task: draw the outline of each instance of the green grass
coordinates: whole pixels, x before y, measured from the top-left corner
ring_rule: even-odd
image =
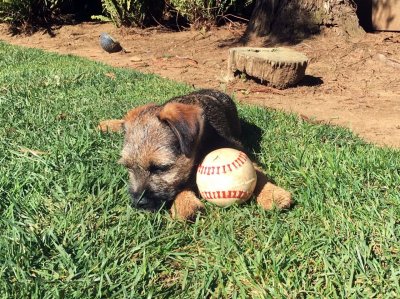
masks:
[[[305,123],[293,115],[254,107],[239,106],[240,114],[248,123],[245,142],[258,158],[259,162],[278,184],[293,192],[296,205],[287,212],[265,212],[254,203],[223,209],[207,204],[207,213],[192,224],[173,221],[166,211],[153,214],[130,209],[126,187],[127,173],[117,162],[122,142],[122,136],[101,134],[95,129],[99,120],[122,116],[127,109],[151,101],[161,102],[173,96],[187,92],[191,88],[151,75],[145,75],[129,70],[117,69],[71,56],[62,56],[0,44],[0,298],[295,298],[393,298],[400,294],[400,227],[400,151],[379,148],[365,143],[343,128]],[[23,148],[45,152],[37,156],[24,152]],[[256,139],[252,126],[260,127],[260,140]],[[115,80],[106,75],[111,72],[115,73]]]

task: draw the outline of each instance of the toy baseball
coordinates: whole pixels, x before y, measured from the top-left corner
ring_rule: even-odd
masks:
[[[221,207],[226,207],[236,203],[242,203],[251,197],[255,187],[257,178],[256,172],[252,163],[245,153],[231,148],[223,148],[210,152],[204,159],[199,166],[197,172],[196,181],[200,194],[204,199]]]

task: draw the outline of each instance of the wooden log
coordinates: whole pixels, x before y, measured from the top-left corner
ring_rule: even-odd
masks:
[[[264,48],[242,47],[229,49],[228,70],[228,78],[232,80],[237,73],[244,73],[249,76],[260,80],[262,83],[276,88],[283,89],[296,84],[304,77],[306,68],[308,64],[308,58],[302,53],[286,48]]]

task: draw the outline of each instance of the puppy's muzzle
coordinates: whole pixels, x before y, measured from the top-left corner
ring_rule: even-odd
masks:
[[[156,199],[151,196],[151,194],[146,194],[149,192],[144,191],[140,193],[134,192],[130,189],[131,201],[131,205],[133,208],[147,210],[151,211],[155,211],[160,209],[160,204],[159,200]]]
[[[145,196],[145,192],[138,193],[132,192],[130,192],[131,198],[131,206],[135,208],[142,209],[150,209],[152,206],[153,205],[151,200],[147,197]]]

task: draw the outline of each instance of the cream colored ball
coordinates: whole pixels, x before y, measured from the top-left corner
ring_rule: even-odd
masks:
[[[250,198],[256,185],[257,177],[253,164],[246,154],[240,151],[230,148],[222,148],[211,152],[204,159],[199,166],[197,172],[196,181],[200,194],[204,199],[221,207],[226,207],[236,203],[237,204],[243,203]]]

